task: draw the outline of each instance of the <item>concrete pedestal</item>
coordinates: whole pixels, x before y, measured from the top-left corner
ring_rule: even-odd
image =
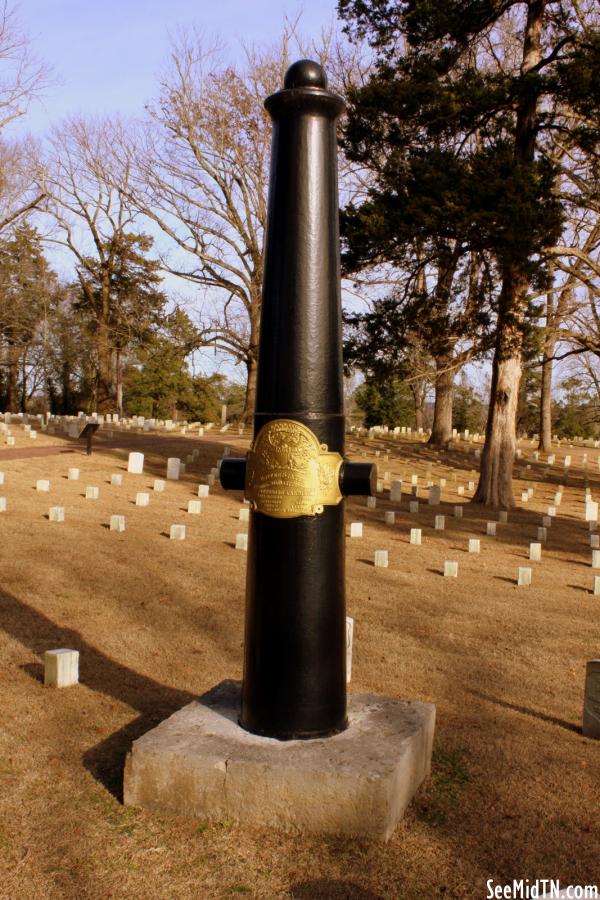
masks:
[[[387,841],[430,767],[435,715],[435,706],[376,695],[349,695],[349,726],[344,732],[326,739],[282,742],[253,735],[238,726],[241,683],[226,680],[134,742],[126,761],[124,781],[124,804],[215,821],[231,820],[247,824],[313,832],[356,835]]]

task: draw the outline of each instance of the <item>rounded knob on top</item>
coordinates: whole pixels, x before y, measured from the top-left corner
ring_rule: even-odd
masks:
[[[302,59],[292,64],[288,69],[285,75],[284,82],[284,87],[288,89],[309,87],[327,89],[327,77],[324,68],[318,63],[314,61],[306,59]]]

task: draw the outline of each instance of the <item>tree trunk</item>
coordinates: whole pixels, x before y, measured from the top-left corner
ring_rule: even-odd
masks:
[[[113,393],[113,385],[114,381],[113,374],[112,357],[109,340],[109,330],[107,326],[104,322],[100,321],[97,327],[97,345],[98,361],[96,401],[97,409],[99,413],[109,412],[113,410],[115,405]]]
[[[122,367],[122,351],[117,348],[115,356],[115,366],[116,388],[116,399],[117,411],[120,418],[123,418],[123,390]]]
[[[546,324],[544,336],[541,379],[540,417],[538,449],[548,454],[551,450],[552,430],[551,401],[553,358],[556,342],[556,325],[554,319],[555,306],[554,301],[554,290],[550,289],[547,293],[546,306]],[[552,278],[554,274],[552,270]]]
[[[544,340],[544,357],[542,365],[540,413],[540,432],[538,449],[546,453],[551,453],[552,435],[552,377],[553,363],[552,359],[556,344],[556,339],[553,334],[547,333]]]
[[[244,408],[242,413],[241,420],[245,424],[251,421],[254,414],[256,401],[257,371],[257,366],[256,359],[250,353],[246,360],[247,376],[247,382]]]
[[[508,275],[504,276],[503,293],[498,314],[497,333],[492,372],[492,379],[485,442],[481,459],[480,480],[473,500],[487,505],[508,509],[513,506],[512,477],[516,444],[516,422],[521,372],[522,322],[528,286],[526,278],[521,278],[516,285]]]
[[[428,443],[437,446],[445,447],[452,440],[452,421],[454,378],[454,371],[450,369],[451,359],[446,358],[435,361],[438,372],[435,382],[435,393],[434,416],[431,435]]]
[[[21,412],[25,415],[27,412],[28,406],[27,383],[26,358],[26,351],[24,351],[22,356],[21,363]]]
[[[491,391],[485,442],[481,459],[480,477],[474,501],[490,506],[500,506],[507,509],[514,505],[512,477],[516,444],[516,421],[521,368],[523,334],[522,330],[527,301],[528,283],[526,263],[513,261],[503,271],[502,290],[498,312],[496,344],[493,363]],[[514,151],[515,161],[521,165],[531,164],[534,158],[537,129],[538,83],[534,80],[523,88],[518,102]],[[546,0],[528,0],[521,69],[521,76],[527,76],[541,60],[541,31]]]
[[[18,401],[17,397],[18,393],[17,389],[18,381],[18,350],[13,343],[8,342],[7,347],[7,368],[8,372],[7,379],[6,402],[6,411],[13,413],[18,412]]]

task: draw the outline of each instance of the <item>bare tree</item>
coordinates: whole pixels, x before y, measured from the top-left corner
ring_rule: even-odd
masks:
[[[129,265],[136,246],[141,253],[150,248],[152,240],[134,232],[136,213],[129,198],[130,176],[128,164],[122,164],[113,152],[115,145],[123,141],[122,126],[116,121],[73,118],[54,130],[50,138],[46,162],[47,170],[48,210],[54,220],[55,228],[49,239],[67,248],[73,255],[81,293],[81,306],[89,316],[95,339],[96,354],[95,407],[101,411],[120,410],[120,354],[126,344],[124,332],[141,310],[131,309],[127,320],[116,286],[123,283],[125,265]],[[156,278],[151,262],[147,273],[149,282]]]

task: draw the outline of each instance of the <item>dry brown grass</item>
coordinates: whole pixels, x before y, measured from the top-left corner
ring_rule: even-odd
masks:
[[[365,538],[347,541],[348,610],[356,622],[352,689],[432,701],[438,712],[433,772],[389,844],[283,834],[226,824],[210,825],[123,808],[119,799],[124,755],[134,738],[221,679],[241,677],[245,553],[233,550],[240,498],[215,489],[198,518],[183,511],[209,467],[220,457],[225,435],[200,439],[131,437],[122,442],[146,450],[146,475],[125,475],[122,489],[109,485],[111,471],[124,471],[126,451],[106,448],[93,454],[11,460],[0,450],[9,510],[0,516],[0,675],[2,691],[0,751],[0,898],[71,898],[220,898],[242,895],[265,898],[376,898],[485,897],[485,879],[553,877],[567,883],[593,883],[599,875],[600,744],[579,734],[585,660],[598,656],[600,600],[589,593],[593,578],[587,528],[582,518],[582,481],[567,487],[531,588],[516,588],[515,579],[541,516],[552,501],[554,484],[538,470],[541,485],[527,509],[514,511],[495,539],[482,535],[491,513],[467,504],[463,521],[451,518],[456,486],[448,471],[473,465],[463,450],[438,463],[426,448],[398,442],[383,469],[407,476],[411,470],[449,477],[442,508],[422,507],[423,547],[408,545],[408,528],[417,524],[402,505],[393,527],[382,524],[385,501],[368,511],[363,500],[348,502],[347,519],[365,522]],[[59,692],[41,684],[43,651],[63,645],[81,650],[81,685]],[[154,476],[164,475],[166,456],[188,453],[199,446],[202,459],[142,509],[133,505],[136,491],[151,487]],[[164,535],[175,521],[188,525],[186,542],[170,542]],[[370,562],[376,548],[390,549],[390,569],[375,569]],[[111,512],[126,515],[126,531],[120,535],[105,528]],[[66,506],[65,524],[50,524],[45,517],[51,504]],[[441,578],[444,558],[459,560],[459,579]],[[467,537],[481,536],[481,556],[466,554]],[[100,500],[87,502],[82,495],[87,484],[100,486]],[[446,532],[432,531],[435,513],[446,512]],[[35,480],[50,477],[51,494],[35,493]],[[589,452],[592,488],[598,486],[596,452]],[[79,483],[65,480],[69,464],[82,468]],[[581,450],[569,451],[581,477]],[[41,436],[36,446],[66,443]],[[248,442],[229,436],[229,445],[244,448]],[[18,446],[31,446],[17,428]]]

